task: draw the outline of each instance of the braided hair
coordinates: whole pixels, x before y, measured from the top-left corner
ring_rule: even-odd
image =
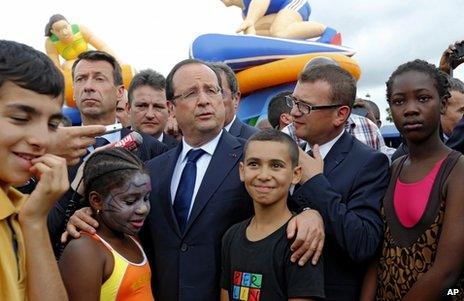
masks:
[[[405,63],[399,66],[391,75],[386,83],[387,90],[386,95],[387,101],[390,101],[392,92],[392,87],[394,79],[398,76],[402,74],[410,71],[414,71],[423,73],[428,75],[432,80],[440,98],[440,99],[445,98],[446,102],[451,96],[449,91],[450,87],[450,83],[446,74],[439,70],[436,66],[423,60],[417,59],[416,60]]]
[[[116,147],[116,148],[107,149],[93,153],[88,159],[84,168],[83,174],[84,192],[84,201],[88,203],[90,192],[95,191],[99,193],[104,199],[108,195],[110,191],[116,187],[120,187],[123,183],[137,172],[146,173],[144,169],[142,161],[139,158],[129,151],[123,148]]]

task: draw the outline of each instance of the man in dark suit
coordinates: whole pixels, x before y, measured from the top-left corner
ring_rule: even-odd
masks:
[[[83,125],[109,125],[115,123],[116,119],[116,107],[117,101],[121,98],[124,91],[120,66],[112,56],[106,53],[98,51],[88,51],[80,55],[73,65],[72,71],[73,83],[73,96],[80,113]],[[60,237],[64,230],[66,221],[74,212],[83,205],[78,202],[79,197],[71,188],[65,195],[55,206],[49,214],[48,223],[49,232],[55,249],[55,253],[58,255],[61,248],[60,241]],[[143,142],[135,152],[142,161],[146,161],[166,151],[167,147],[149,135],[142,134]],[[113,133],[105,134],[96,138],[96,144],[88,148],[88,154],[92,152],[97,147],[118,141],[133,131],[128,128],[124,128],[119,131]],[[81,157],[81,161],[76,165],[68,168],[68,174],[70,182],[74,180],[77,170],[83,161]]]
[[[155,71],[150,69],[146,69],[141,71],[134,76],[129,86],[128,93],[128,102],[126,108],[130,116],[131,124],[132,128],[142,133],[148,134],[166,145],[170,149],[178,145],[178,141],[166,134],[164,132],[169,115],[168,107],[165,92],[165,86],[166,82],[164,76]]]
[[[294,201],[302,208],[311,208],[319,211],[323,219],[327,238],[323,253],[324,257],[325,289],[327,300],[359,300],[360,290],[369,259],[373,257],[381,241],[383,224],[380,214],[381,201],[387,188],[389,160],[386,156],[366,146],[344,131],[344,125],[349,115],[356,96],[356,82],[348,72],[337,66],[327,65],[306,69],[300,76],[292,96],[286,98],[292,109],[291,113],[294,118],[296,135],[309,143],[313,156],[301,152],[300,159],[304,174],[300,186],[293,194]]]
[[[115,123],[116,119],[116,107],[117,101],[123,97],[124,89],[121,68],[115,58],[105,52],[97,51],[89,51],[81,54],[74,63],[72,68],[73,88],[73,97],[79,110],[83,125],[109,125]],[[153,139],[147,135],[142,135],[144,139],[143,143],[139,148],[137,152],[141,160],[145,161],[154,157],[165,151],[166,147],[161,143]],[[114,133],[105,134],[97,138],[96,147],[111,143],[118,141],[131,132],[130,128],[123,128],[122,130]],[[93,152],[93,147],[88,150]]]
[[[224,113],[223,97],[218,73],[205,63],[195,60],[186,60],[177,64],[167,77],[166,94],[173,113],[183,134],[183,139],[179,146],[148,162],[147,167],[151,176],[152,190],[150,196],[152,208],[140,235],[152,267],[154,292],[156,300],[218,300],[222,235],[233,224],[251,216],[252,212],[251,200],[239,178],[238,164],[242,156],[244,140],[233,136],[223,129]],[[317,246],[321,241],[321,235],[312,241],[311,229],[306,227],[306,222],[318,213],[305,212],[295,218],[298,230],[298,235],[309,240],[298,252],[307,260],[311,255],[308,245],[314,242]],[[196,172],[190,173],[191,168]]]
[[[188,60],[176,65],[167,78],[166,94],[170,102],[171,109],[183,134],[183,139],[178,147],[148,162],[147,167],[151,175],[152,187],[151,197],[152,209],[141,234],[141,238],[152,266],[155,297],[160,300],[217,300],[219,296],[220,251],[221,237],[228,227],[252,215],[252,203],[239,178],[238,164],[242,155],[243,140],[234,137],[222,129],[224,121],[224,108],[218,76],[210,67],[200,61]],[[189,153],[200,149],[204,152],[196,162],[195,188],[186,206],[186,215],[179,212],[177,204],[181,187],[186,185],[181,178]]]
[[[211,66],[220,74],[223,90],[223,101],[225,109],[225,115],[224,128],[231,134],[236,137],[247,139],[259,130],[259,129],[244,123],[237,118],[236,113],[240,100],[240,93],[238,83],[235,74],[231,68],[225,64],[221,63],[212,63]]]

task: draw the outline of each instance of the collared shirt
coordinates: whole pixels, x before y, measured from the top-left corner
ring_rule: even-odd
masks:
[[[182,137],[182,150],[178,158],[173,174],[170,188],[172,204],[174,202],[176,193],[180,180],[182,173],[187,161],[187,154],[190,149],[201,149],[205,151],[205,154],[199,158],[196,163],[197,169],[196,179],[188,216],[190,216],[191,211],[193,207],[194,201],[197,193],[207,169],[221,137],[222,130],[215,138],[198,148],[194,148],[186,143],[185,139]]]
[[[163,132],[162,132],[157,139],[159,142],[163,142],[164,134]]]
[[[25,262],[26,258],[24,240],[18,220],[18,213],[22,205],[27,198],[12,187],[7,191],[0,189],[0,279],[0,300],[14,300],[12,301],[26,300],[27,293],[26,276],[26,266]]]
[[[330,141],[326,143],[319,146],[319,151],[321,155],[322,159],[326,159],[325,158],[330,151],[331,149],[340,138],[343,135],[344,131],[341,131],[340,134]],[[309,144],[310,143],[306,144],[305,152],[307,152],[312,149],[310,148]]]
[[[360,116],[355,114],[351,114],[348,119],[345,125],[345,130],[361,142],[367,145],[376,150],[379,150],[382,143],[385,145],[385,143],[378,128],[372,121],[365,117]]]
[[[344,130],[342,130],[339,135],[335,137],[335,138],[328,142],[319,146],[319,151],[321,155],[322,159],[326,159],[325,158],[330,151],[331,149],[344,133]],[[306,142],[304,150],[306,153],[310,151],[312,149],[311,148],[308,142],[307,144]],[[290,190],[290,194],[293,194],[295,187],[295,185],[291,185]]]
[[[224,129],[228,132],[230,132],[230,129],[236,118],[236,116],[235,114],[231,122],[224,127]]]
[[[380,150],[382,145],[386,147],[382,136],[379,129],[373,122],[366,118],[353,114],[351,114],[347,120],[345,126],[345,130],[361,142],[367,145],[376,150]],[[301,141],[297,136],[296,138],[295,129],[292,123],[282,129],[282,133],[283,132],[289,135],[300,145],[302,145]]]
[[[345,128],[347,132],[354,136],[358,140],[374,149],[379,151],[386,155],[387,155],[391,164],[391,158],[394,153],[396,149],[386,146],[385,142],[379,128],[378,129],[377,125],[367,118],[355,114],[351,114],[347,121]]]

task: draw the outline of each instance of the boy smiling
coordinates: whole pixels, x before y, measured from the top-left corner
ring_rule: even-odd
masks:
[[[286,237],[286,226],[292,215],[287,206],[287,199],[290,186],[299,182],[301,175],[301,168],[298,164],[298,148],[295,142],[287,135],[274,129],[269,129],[255,134],[249,139],[244,148],[244,160],[240,164],[240,177],[253,200],[255,214],[252,218],[231,227],[223,237],[222,255],[221,300],[312,300],[324,297],[323,270],[321,262],[314,266],[309,264],[301,267],[290,261],[291,252],[290,248],[291,242]]]
[[[69,188],[65,159],[49,154],[49,150],[56,138],[58,126],[62,118],[61,111],[63,100],[64,80],[60,72],[46,55],[28,46],[10,41],[0,40],[0,179],[0,300],[67,300],[66,292],[60,277],[51,247],[46,224],[47,215],[54,202]],[[35,189],[29,196],[23,195],[11,186],[27,182],[34,175],[39,181]]]

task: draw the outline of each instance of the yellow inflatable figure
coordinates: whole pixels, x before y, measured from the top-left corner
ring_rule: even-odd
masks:
[[[246,34],[254,34],[279,38],[298,39],[306,39],[321,36],[327,27],[315,21],[308,21],[311,11],[309,3],[305,0],[221,0],[227,7],[232,6],[241,7],[244,21],[237,30],[237,33],[242,32]]]
[[[46,53],[58,68],[63,72],[65,80],[65,98],[68,106],[75,107],[74,101],[72,97],[72,81],[71,68],[76,58],[82,53],[92,49],[89,45],[96,49],[110,54],[117,59],[121,65],[121,62],[115,55],[113,51],[101,40],[94,35],[88,28],[82,25],[74,24],[70,24],[65,17],[59,14],[51,16],[45,28],[45,36],[47,37],[45,45]],[[128,87],[134,73],[134,71],[130,65],[122,64],[121,66],[124,85]],[[60,64],[60,56],[63,58],[64,62]]]
[[[90,50],[89,44],[97,50],[103,51],[115,56],[113,52],[103,41],[99,39],[85,26],[76,24],[70,24],[65,17],[59,14],[51,16],[45,28],[45,36],[47,36],[45,47],[47,55],[52,59],[56,66],[63,70],[71,68],[74,61],[80,53]],[[64,63],[60,64],[60,56],[64,59]]]

